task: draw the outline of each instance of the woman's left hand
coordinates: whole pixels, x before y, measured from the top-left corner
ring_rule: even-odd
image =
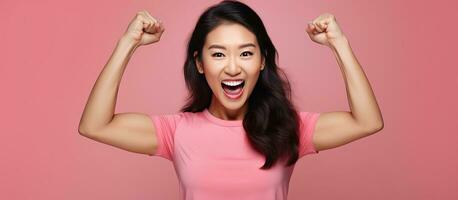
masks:
[[[311,40],[315,42],[329,47],[333,46],[335,42],[341,39],[346,39],[343,33],[336,20],[335,16],[329,13],[323,13],[312,21],[308,23],[307,28],[306,26],[306,31],[311,39]]]

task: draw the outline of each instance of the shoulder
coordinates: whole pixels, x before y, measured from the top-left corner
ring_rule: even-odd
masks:
[[[158,122],[165,122],[169,124],[178,124],[184,122],[192,122],[196,120],[198,118],[203,117],[202,114],[203,116],[202,112],[194,112],[196,113],[190,112],[175,112],[177,113],[159,114],[152,114],[150,115],[153,121]]]
[[[300,111],[299,114],[300,122],[307,125],[308,124],[312,124],[316,122],[316,121],[319,117],[321,113],[320,112],[310,111]]]

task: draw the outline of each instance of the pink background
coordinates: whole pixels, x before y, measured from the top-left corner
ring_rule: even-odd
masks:
[[[78,134],[78,124],[90,90],[118,40],[137,11],[144,9],[164,21],[166,31],[159,43],[139,48],[128,65],[119,91],[116,112],[141,112],[151,114],[175,113],[183,104],[186,93],[182,71],[186,41],[200,13],[207,7],[220,1],[49,1],[24,1],[2,0],[0,4],[0,57],[1,125],[0,156],[0,199],[178,199],[178,181],[171,162],[161,158],[132,153],[90,140]],[[344,83],[336,61],[330,49],[314,44],[305,33],[305,24],[323,12],[334,13],[372,85],[383,114],[385,126],[381,132],[343,146],[301,159],[297,164],[290,183],[289,199],[458,199],[457,122],[458,50],[457,1],[344,1],[245,1],[260,14],[280,55],[280,66],[286,70],[293,85],[295,101],[300,110],[324,112],[349,109]]]

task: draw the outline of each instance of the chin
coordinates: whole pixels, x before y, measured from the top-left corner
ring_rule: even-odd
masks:
[[[235,111],[240,109],[245,105],[246,101],[245,95],[243,95],[237,99],[231,99],[227,97],[224,93],[224,91],[221,91],[222,95],[219,97],[221,97],[220,102],[227,110],[231,110]]]

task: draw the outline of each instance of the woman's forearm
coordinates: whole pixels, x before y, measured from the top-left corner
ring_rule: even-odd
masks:
[[[381,128],[383,125],[383,121],[380,109],[379,108],[376,99],[369,82],[362,68],[352,50],[348,41],[344,36],[341,39],[333,41],[331,48],[341,69],[346,88],[347,96],[352,115],[357,122],[364,127],[373,128]]]
[[[123,36],[118,42],[108,61],[99,75],[91,91],[83,112],[79,125],[79,132],[86,134],[91,132],[109,123],[112,119],[114,114],[118,90],[124,71],[132,55],[137,47],[134,42]]]

